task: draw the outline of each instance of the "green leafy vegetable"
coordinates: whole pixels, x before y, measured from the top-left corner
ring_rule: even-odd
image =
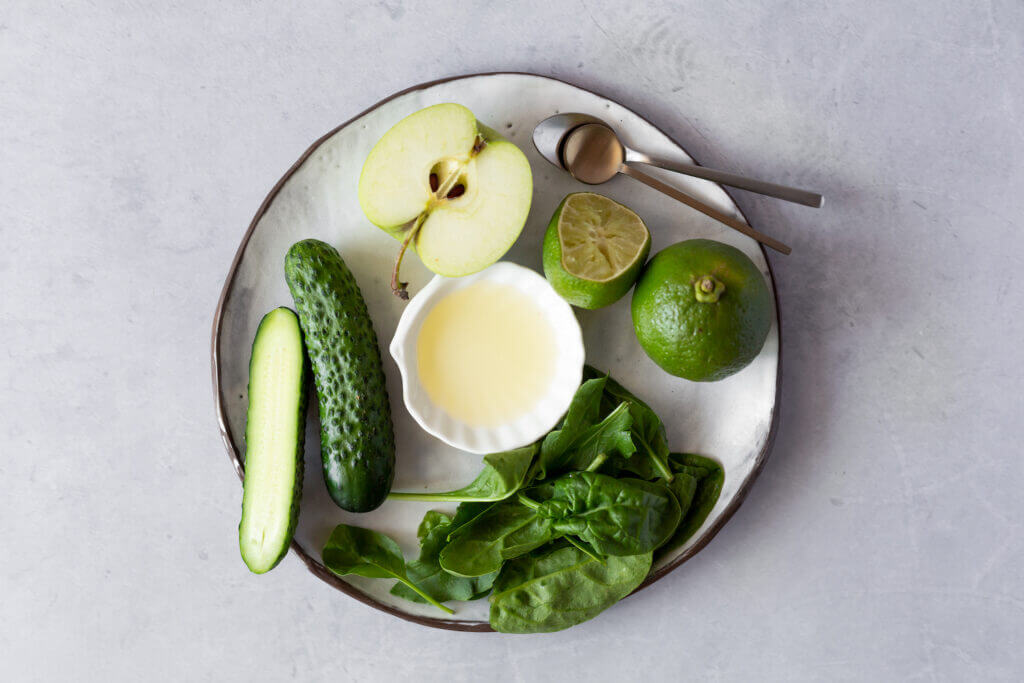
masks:
[[[683,472],[679,472],[667,486],[672,493],[679,505],[681,512],[682,518],[684,518],[692,502],[700,480],[690,474]]]
[[[669,458],[669,464],[675,472],[687,475],[697,480],[691,502],[679,526],[673,535],[659,550],[660,554],[679,548],[697,532],[707,518],[719,498],[724,482],[724,470],[717,462],[707,457],[691,454],[672,453]]]
[[[539,448],[538,443],[518,449],[484,456],[484,467],[474,481],[465,487],[447,492],[437,493],[391,492],[388,497],[392,499],[424,501],[446,501],[467,502],[498,501],[506,498],[516,492],[524,483],[531,464]]]
[[[628,405],[623,403],[598,423],[579,432],[577,439],[571,444],[569,450],[561,452],[553,450],[545,454],[542,447],[541,460],[546,477],[567,471],[582,470],[599,467],[603,460],[612,455],[630,455],[635,449],[629,434],[631,419]]]
[[[497,631],[509,633],[534,633],[559,631],[592,618],[634,590],[645,578],[651,566],[652,553],[622,557],[609,557],[603,563],[588,556],[576,547],[558,543],[506,563],[495,581],[490,601],[490,625]]]
[[[672,453],[669,457],[669,463],[674,472],[683,472],[688,473],[697,478],[702,479],[715,473],[722,471],[721,465],[716,461],[708,457],[695,454],[685,453]]]
[[[606,378],[601,404],[601,414],[608,414],[623,402],[628,403],[631,419],[631,439],[640,453],[626,459],[618,459],[619,468],[633,473],[645,479],[651,479],[657,476],[669,481],[673,479],[673,473],[667,462],[670,451],[663,422],[649,406],[608,375],[604,375],[591,366],[585,366],[584,377]]]
[[[599,554],[587,543],[572,536],[567,535],[562,537],[563,540],[576,548],[592,559],[599,562],[604,563],[605,558]]]
[[[618,556],[636,555],[654,550],[670,538],[680,522],[680,507],[674,495],[664,485],[635,479],[617,479],[606,475],[589,472],[574,472],[555,480],[553,498],[538,505],[536,509],[539,515],[551,518],[557,535],[573,535],[586,543],[598,554]]]
[[[560,428],[548,434],[541,443],[540,454],[529,475],[529,480],[539,480],[569,470],[586,470],[596,458],[605,458],[615,454],[629,457],[636,449],[631,438],[630,429],[632,420],[628,405],[619,406],[601,420],[601,403],[607,378],[601,377],[585,381],[576,392]]]
[[[591,618],[634,590],[647,577],[655,551],[660,555],[680,547],[700,529],[719,498],[724,480],[724,469],[709,457],[669,452],[665,425],[649,406],[612,379],[589,366],[560,426],[535,445],[485,456],[483,468],[472,484],[444,493],[392,493],[390,498],[410,500],[459,502],[454,517],[437,511],[427,512],[419,528],[420,556],[406,565],[395,541],[371,531],[340,524],[323,550],[324,562],[334,573],[398,579],[391,591],[396,596],[445,608],[440,602],[475,600],[491,592],[490,622],[494,630],[520,633],[558,631]]]
[[[439,564],[439,553],[447,541],[447,536],[451,529],[453,520],[451,516],[433,510],[427,512],[418,528],[418,536],[421,547],[419,559],[409,563],[406,568],[408,579],[434,599],[440,602],[451,600],[468,601],[481,597],[489,591],[496,576],[496,572],[484,576],[470,578],[456,576],[444,571]],[[421,595],[399,581],[391,590],[392,594],[414,602],[428,602]]]
[[[325,566],[334,573],[340,576],[353,574],[370,578],[390,578],[397,579],[430,603],[449,614],[453,611],[432,598],[410,580],[406,573],[405,561],[397,543],[386,535],[364,528],[340,524],[333,531],[322,551],[322,559]]]
[[[449,541],[455,532],[455,531],[476,518],[497,504],[492,502],[462,502],[457,506],[455,514],[453,518],[445,542]]]
[[[555,538],[551,520],[537,515],[533,510],[514,501],[507,501],[495,505],[451,533],[449,543],[441,550],[439,558],[440,566],[446,571],[459,576],[472,577],[485,575],[498,570],[504,561],[524,554]]]

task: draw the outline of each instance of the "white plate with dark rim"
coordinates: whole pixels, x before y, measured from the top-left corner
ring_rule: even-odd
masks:
[[[291,243],[311,236],[335,245],[353,272],[365,298],[378,336],[395,426],[397,461],[394,491],[437,491],[458,488],[473,479],[481,467],[481,457],[455,450],[421,430],[403,406],[400,373],[387,351],[404,304],[391,294],[388,282],[398,244],[366,220],[356,198],[358,175],[370,149],[386,130],[406,115],[432,104],[455,101],[468,107],[483,122],[520,146],[530,161],[534,177],[533,205],[521,237],[504,258],[542,272],[540,243],[550,216],[566,193],[588,189],[541,158],[530,141],[536,123],[557,112],[585,112],[613,123],[626,145],[663,158],[693,162],[685,150],[640,115],[604,97],[556,79],[523,73],[494,73],[451,78],[414,87],[387,98],[314,142],[271,190],[245,233],[228,273],[214,317],[211,357],[216,408],[223,439],[236,469],[241,476],[249,359],[253,337],[261,317],[275,306],[293,306],[283,275],[283,259]],[[577,311],[584,335],[588,363],[608,372],[653,407],[666,423],[671,449],[708,455],[723,463],[726,478],[720,498],[699,532],[679,550],[661,559],[641,587],[648,586],[689,559],[707,544],[738,508],[767,458],[777,425],[780,352],[777,311],[763,351],[748,368],[719,383],[693,383],[667,375],[645,356],[632,333],[628,295],[612,306],[598,311]],[[353,514],[338,509],[327,495],[322,476],[315,397],[311,395],[301,513],[292,548],[316,576],[362,602],[402,618],[438,628],[487,632],[487,600],[453,604],[454,616],[443,618],[437,609],[389,595],[393,581],[333,576],[320,564],[320,550],[335,525],[342,522],[374,528],[396,539],[409,558],[417,555],[416,529],[424,513],[431,508],[451,510],[454,506],[390,500],[371,513]],[[696,236],[715,239],[738,247],[754,261],[776,292],[764,250],[756,242],[621,175],[596,190],[636,210],[652,232],[652,255],[669,244]],[[654,170],[656,174],[715,207],[745,220],[727,193],[718,184]],[[428,282],[432,274],[411,254],[402,267],[413,296]]]

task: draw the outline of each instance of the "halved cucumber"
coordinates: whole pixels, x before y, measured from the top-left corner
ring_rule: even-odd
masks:
[[[249,401],[247,417],[244,487],[239,537],[242,558],[253,573],[264,573],[274,568],[287,552],[297,523],[303,476],[303,462],[306,404],[307,365],[302,334],[296,313],[283,307],[269,312],[261,321],[254,339],[249,374]]]

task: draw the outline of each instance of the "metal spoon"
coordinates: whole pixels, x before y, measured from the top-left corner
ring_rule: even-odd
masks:
[[[767,194],[812,206],[822,206],[823,198],[817,194],[742,177],[689,164],[658,160],[625,147],[610,127],[598,118],[586,114],[572,113],[552,116],[541,122],[534,131],[534,143],[540,153],[551,163],[570,172],[576,179],[589,184],[601,184],[621,172],[634,178],[785,254],[791,251],[786,245],[756,231],[745,224],[654,178],[630,166],[630,162],[648,164]]]

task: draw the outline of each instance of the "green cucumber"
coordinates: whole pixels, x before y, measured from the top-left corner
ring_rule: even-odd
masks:
[[[242,558],[251,571],[258,574],[265,573],[277,565],[287,552],[297,523],[302,486],[306,403],[307,366],[299,320],[289,308],[277,308],[264,316],[258,328],[253,344],[249,373],[249,400],[245,437],[246,443],[242,514],[239,530],[239,541]]]
[[[394,472],[395,446],[389,402],[377,339],[364,301],[354,277],[336,250],[321,240],[309,239],[294,243],[285,258],[285,275],[297,309],[318,393],[321,425],[321,449],[325,481],[329,494],[338,506],[352,512],[368,511],[380,506],[390,490]]]

